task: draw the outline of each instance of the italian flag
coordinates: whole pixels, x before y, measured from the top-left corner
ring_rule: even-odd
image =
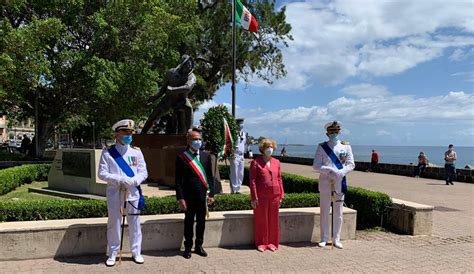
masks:
[[[243,28],[250,31],[251,32],[257,32],[258,28],[258,23],[255,18],[241,2],[240,0],[235,0],[236,19],[236,23],[240,24]]]
[[[230,148],[232,152],[234,144],[231,131],[227,121],[225,117],[223,117],[223,121],[225,138],[224,143],[221,147],[221,151],[218,154],[218,158],[222,158],[226,153],[226,151]]]

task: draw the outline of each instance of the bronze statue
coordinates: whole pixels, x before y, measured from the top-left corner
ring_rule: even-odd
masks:
[[[183,55],[181,59],[181,63],[175,68],[170,69],[167,75],[167,79],[161,87],[156,95],[152,96],[148,99],[148,104],[150,105],[157,100],[160,99],[158,104],[153,111],[147,120],[140,134],[146,134],[157,120],[161,123],[164,116],[172,112],[172,115],[167,117],[166,125],[167,133],[177,133],[184,134],[192,127],[193,119],[193,107],[187,96],[193,88],[196,82],[196,78],[193,73],[194,63],[193,59],[187,55]]]

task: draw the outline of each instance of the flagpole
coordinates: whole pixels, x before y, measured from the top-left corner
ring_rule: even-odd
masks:
[[[235,0],[232,0],[232,114],[235,119],[235,100],[236,92],[235,87],[236,79],[235,71],[236,73],[236,17],[235,19],[236,11],[236,5]]]

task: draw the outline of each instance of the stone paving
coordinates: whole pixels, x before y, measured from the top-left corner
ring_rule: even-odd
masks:
[[[190,261],[181,257],[179,251],[170,251],[144,254],[146,262],[142,265],[137,265],[127,257],[121,264],[109,269],[104,266],[105,256],[99,256],[0,262],[0,273],[96,273],[111,272],[170,273],[175,272],[194,273],[198,272],[217,273],[277,273],[378,272],[423,273],[427,272],[454,273],[474,273],[474,223],[473,208],[474,184],[457,183],[453,186],[446,186],[443,181],[361,172],[352,172],[348,179],[349,184],[387,193],[392,197],[435,206],[433,217],[433,236],[408,236],[379,231],[357,231],[355,240],[343,241],[344,249],[319,248],[312,243],[281,245],[279,250],[274,253],[268,251],[261,253],[250,247],[224,248],[208,248],[209,257],[203,258],[194,254]],[[318,177],[309,166],[282,164],[282,171],[310,177]]]

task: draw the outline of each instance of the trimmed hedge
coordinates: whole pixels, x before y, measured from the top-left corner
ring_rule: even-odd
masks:
[[[47,180],[48,172],[49,174],[50,164],[39,164],[37,165],[24,165],[0,170],[0,195],[3,195],[12,191],[16,188],[24,184],[28,184],[34,181],[43,181]]]
[[[384,193],[371,191],[361,188],[349,186],[347,195],[345,197],[345,204],[349,207],[357,210],[357,229],[363,229],[378,226],[380,226],[382,217],[386,209],[392,205],[391,197]],[[297,175],[285,173],[282,173],[283,187],[286,194],[291,193],[319,193],[318,188],[319,180]],[[229,166],[220,166],[221,178],[229,179]],[[249,169],[245,167],[243,184],[248,185],[249,183]],[[319,199],[317,203],[315,206],[319,206]]]
[[[4,202],[0,203],[0,221],[20,221],[99,217],[107,217],[107,210],[105,201],[85,200],[48,200],[46,201],[34,201]],[[345,202],[348,207],[357,210],[357,228],[362,229],[376,226],[380,226],[380,221],[385,209],[392,204],[390,197],[386,194],[355,187],[349,187]],[[282,173],[285,192],[285,198],[281,206],[282,208],[315,207],[319,206],[318,180],[292,174]],[[4,194],[23,184],[36,180],[46,180],[50,165],[26,165],[0,170],[0,190],[0,194]],[[210,207],[211,211],[251,210],[249,195],[217,195],[215,204]],[[147,207],[142,213],[143,215],[164,214],[176,213],[180,212],[175,196],[159,198],[147,198]],[[229,167],[220,166],[221,178],[228,178]],[[246,167],[244,180],[248,184],[248,171]]]
[[[105,201],[91,200],[47,200],[43,201],[0,202],[0,222],[11,221],[24,221],[41,220],[64,219],[101,217],[107,217],[107,206]],[[249,195],[218,195],[215,203],[209,208],[212,211],[251,210]],[[142,213],[142,215],[170,214],[181,212],[174,196],[157,198],[157,197],[146,198],[147,208]],[[282,204],[281,208],[308,207],[314,207],[319,205],[319,195],[314,193],[303,193],[301,194],[288,194]]]

